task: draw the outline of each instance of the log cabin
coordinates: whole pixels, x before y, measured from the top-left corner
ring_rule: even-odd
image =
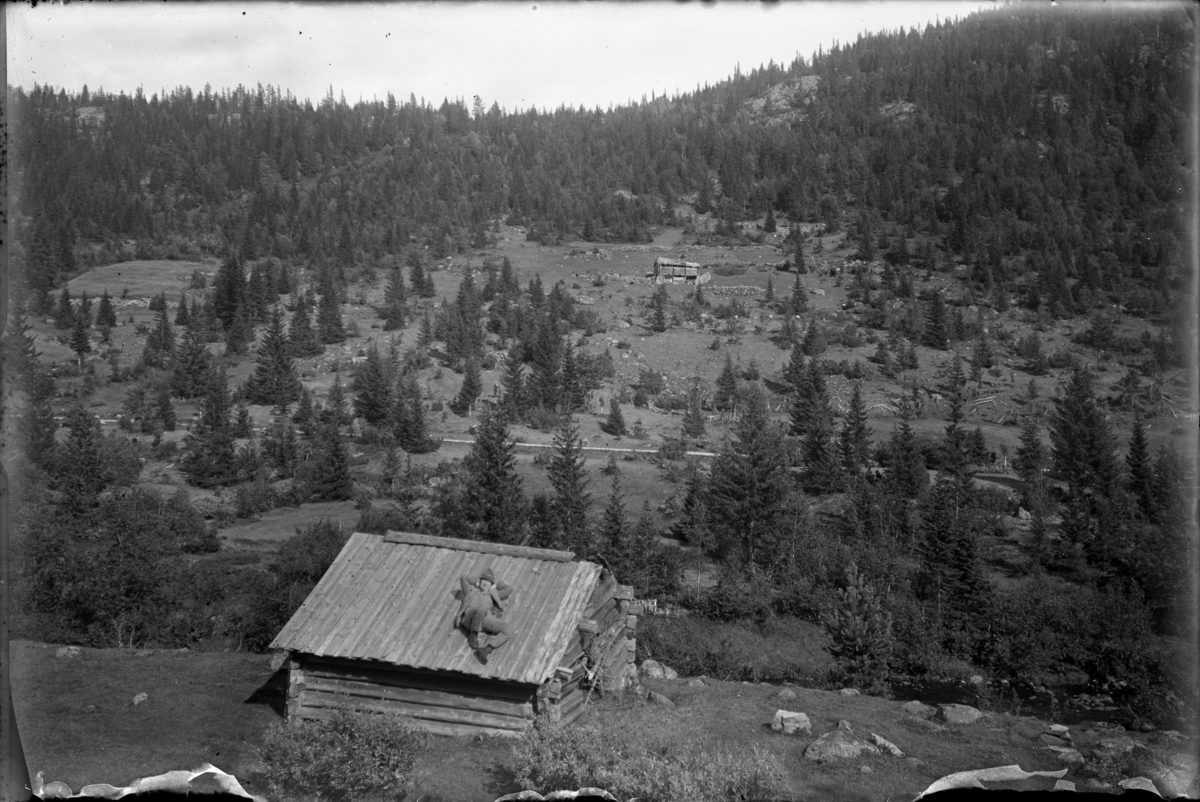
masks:
[[[328,720],[339,707],[358,713],[399,713],[433,733],[448,735],[518,735],[537,715],[568,723],[581,716],[592,691],[614,691],[636,681],[634,655],[638,607],[634,605],[631,587],[619,585],[610,571],[567,552],[390,531],[383,535],[354,532],[314,589],[270,644],[288,668],[287,720]],[[482,663],[469,646],[465,630],[453,626],[461,595],[459,577],[477,578],[486,567],[513,589],[504,616],[512,631],[511,639]]]

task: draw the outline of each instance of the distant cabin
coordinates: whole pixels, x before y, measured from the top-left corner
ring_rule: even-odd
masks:
[[[635,680],[634,654],[637,608],[633,607],[632,590],[599,565],[575,559],[571,552],[436,537],[391,531],[384,535],[354,533],[311,593],[271,643],[271,649],[283,650],[289,673],[287,720],[328,719],[339,706],[358,712],[393,712],[410,716],[432,733],[452,735],[494,734],[518,735],[538,714],[569,723],[582,714],[590,688],[615,689]],[[460,576],[477,577],[486,567],[513,589],[505,616],[513,630],[511,639],[482,664],[467,644],[465,632],[452,625],[459,606]]]
[[[698,263],[664,257],[657,257],[654,263],[654,279],[656,284],[671,283],[683,283],[688,284],[705,283],[700,276],[700,267]]]

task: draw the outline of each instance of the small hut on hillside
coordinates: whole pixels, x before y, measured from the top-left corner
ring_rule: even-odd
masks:
[[[665,257],[657,257],[654,263],[654,279],[657,284],[670,283],[676,283],[695,284],[700,282],[700,264],[698,263]]]
[[[538,714],[569,722],[581,715],[590,688],[599,683],[606,689],[623,686],[637,677],[633,664],[637,608],[632,607],[632,590],[599,565],[575,560],[571,552],[436,537],[391,531],[384,535],[354,533],[315,588],[270,645],[285,652],[289,672],[288,721],[329,718],[338,706],[361,712],[393,712],[408,715],[433,733],[455,735],[482,733],[516,735]],[[468,646],[465,632],[454,627],[462,576],[477,577],[487,567],[513,589],[504,618],[512,627],[512,638],[483,664]]]

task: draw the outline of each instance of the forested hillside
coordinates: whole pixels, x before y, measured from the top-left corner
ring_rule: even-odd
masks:
[[[1195,433],[1195,327],[1187,249],[1191,29],[1182,10],[1158,5],[1106,12],[1020,4],[921,30],[879,34],[687,93],[607,110],[508,111],[484,102],[347,102],[330,91],[317,106],[271,87],[123,94],[55,87],[13,90],[14,305],[4,373],[21,381],[7,424],[19,443],[18,632],[96,645],[264,649],[345,541],[333,513],[363,532],[395,529],[564,549],[605,563],[642,598],[689,610],[688,617],[649,616],[638,648],[694,674],[880,687],[899,677],[988,677],[1031,690],[1070,674],[1094,692],[1121,695],[1129,721],[1168,723],[1197,701],[1196,677],[1178,662],[1195,601],[1194,468],[1180,435]],[[765,645],[771,632],[810,633],[821,628],[837,671],[815,679]],[[655,256],[677,250],[694,259],[695,284],[654,283]]]
[[[1177,155],[1184,139],[1190,33],[1182,12],[1162,7],[1113,16],[1018,6],[916,31],[871,35],[785,67],[771,65],[691,93],[612,110],[504,111],[494,105],[387,100],[349,104],[331,92],[316,106],[273,87],[195,90],[181,86],[162,96],[89,93],[87,87],[16,89],[13,100],[23,240],[31,288],[48,291],[73,270],[136,255],[149,258],[219,254],[234,246],[245,261],[259,256],[372,263],[417,243],[437,257],[483,245],[496,218],[530,226],[530,238],[647,241],[650,226],[668,221],[679,198],[695,198],[695,210],[738,221],[777,211],[790,218],[853,226],[867,256],[886,251],[896,259],[960,259],[981,291],[1019,297],[1063,317],[1107,292],[1139,311],[1162,312],[1183,280],[1184,186]]]

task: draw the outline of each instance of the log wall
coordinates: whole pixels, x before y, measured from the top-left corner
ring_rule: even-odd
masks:
[[[517,736],[535,717],[536,686],[517,683],[494,682],[449,673],[380,667],[354,661],[298,656],[289,665],[288,721],[328,720],[336,709],[345,707],[355,712],[394,713],[409,716],[422,727],[437,734],[456,735],[485,733]]]

